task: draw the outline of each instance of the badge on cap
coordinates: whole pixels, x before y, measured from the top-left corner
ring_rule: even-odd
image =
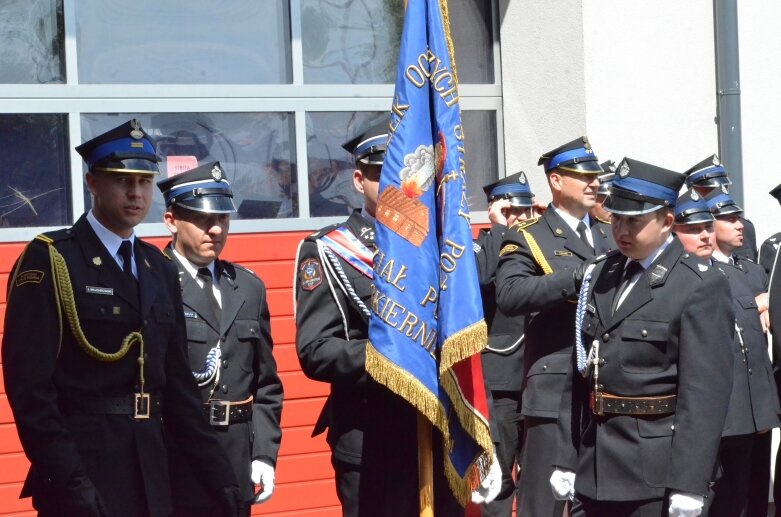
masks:
[[[712,162],[714,166],[718,166],[721,164],[719,159],[718,156],[714,155],[713,158]]]
[[[721,190],[724,194],[728,194],[728,187],[726,184],[722,184],[720,187]]]
[[[629,175],[630,170],[629,166],[627,162],[623,162],[620,167],[618,171],[618,174],[620,178],[625,178]]]
[[[519,178],[518,180],[520,184],[524,185],[527,183],[527,179],[524,172],[520,172]]]
[[[211,173],[211,175],[214,180],[220,182],[223,178],[223,174],[221,168],[217,165],[216,165],[212,168]]]
[[[691,197],[690,195],[692,201],[698,201],[699,199],[699,195],[695,192],[697,191],[692,190],[691,195]]]
[[[135,139],[142,139],[144,135],[140,128],[140,123],[135,119],[134,119],[130,121],[132,129],[130,133],[130,136]]]

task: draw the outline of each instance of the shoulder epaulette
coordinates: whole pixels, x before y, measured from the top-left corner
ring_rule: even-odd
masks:
[[[156,246],[144,241],[140,239],[137,239],[139,243],[149,250],[155,251],[170,261],[172,258],[163,250],[162,250]]]
[[[321,237],[342,225],[342,223],[337,223],[330,225],[320,229],[306,237],[306,239],[311,240],[315,240]]]
[[[57,230],[40,234],[35,237],[34,240],[48,245],[58,241],[68,239],[73,237],[73,232],[71,228],[65,228],[63,229]]]
[[[713,269],[713,267],[709,265],[704,263],[700,258],[693,254],[689,253],[684,253],[681,258],[681,262],[701,277],[709,270]]]
[[[253,276],[257,277],[257,274],[252,270],[242,265],[235,263],[229,262],[229,263],[237,269],[243,270],[244,271],[252,275]],[[228,261],[221,261],[223,262],[227,262]]]
[[[520,233],[523,230],[539,222],[540,217],[535,217],[533,218],[517,222],[512,225],[511,228]]]

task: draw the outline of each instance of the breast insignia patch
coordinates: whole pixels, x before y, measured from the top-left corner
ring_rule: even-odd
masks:
[[[301,280],[301,288],[307,291],[312,291],[322,283],[322,268],[320,262],[314,258],[310,258],[300,262],[299,269]]]

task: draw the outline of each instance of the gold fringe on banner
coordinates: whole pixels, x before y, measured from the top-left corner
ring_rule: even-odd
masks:
[[[487,326],[483,319],[471,325],[460,330],[450,335],[441,346],[439,372],[440,377],[455,364],[471,356],[481,352],[487,344]]]
[[[409,402],[447,437],[447,424],[445,412],[436,395],[429,390],[414,376],[388,359],[368,342],[366,348],[366,371],[374,380],[390,389],[391,391]]]
[[[366,371],[375,380],[406,400],[427,418],[440,432],[444,448],[443,457],[445,476],[456,500],[464,507],[469,503],[472,491],[487,474],[491,459],[490,452],[493,446],[487,421],[481,418],[476,411],[465,403],[452,371],[446,371],[444,376],[440,375],[440,381],[449,397],[452,410],[465,430],[484,451],[475,457],[464,478],[459,475],[452,464],[447,453],[452,449],[452,438],[449,433],[447,418],[443,408],[436,395],[430,391],[411,374],[385,357],[369,342],[366,349]]]
[[[442,21],[444,34],[448,50],[452,73],[456,88],[458,87],[458,81],[455,57],[455,52],[450,30],[449,15],[447,0],[439,0],[440,16]]]

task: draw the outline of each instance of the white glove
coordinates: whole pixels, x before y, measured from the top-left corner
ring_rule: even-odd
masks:
[[[550,483],[555,500],[574,500],[575,488],[574,490],[576,473],[575,472],[556,469],[550,477]]]
[[[689,493],[673,492],[670,497],[669,512],[669,517],[696,517],[700,515],[704,504],[704,500],[703,496]]]
[[[495,454],[493,454],[492,461],[488,474],[476,489],[471,493],[471,501],[475,504],[486,504],[492,502],[498,495],[501,489],[502,479],[502,472]]]
[[[273,493],[274,487],[275,474],[274,467],[265,462],[258,460],[253,460],[251,464],[251,480],[256,485],[262,485],[255,496],[254,504],[262,503],[269,499]]]

